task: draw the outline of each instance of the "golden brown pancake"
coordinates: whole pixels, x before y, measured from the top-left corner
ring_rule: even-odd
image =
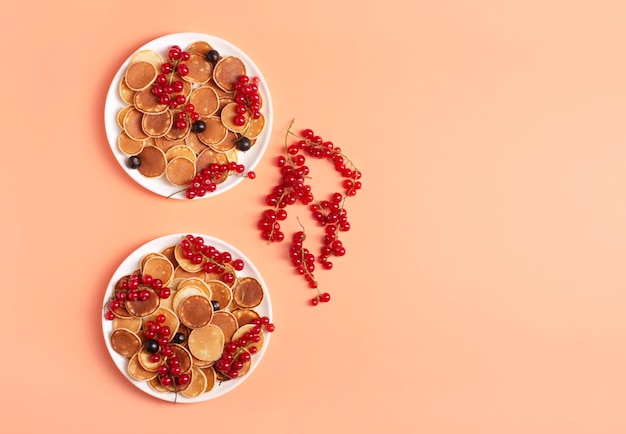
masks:
[[[149,88],[135,92],[133,99],[133,104],[137,110],[143,113],[153,114],[162,113],[168,110],[168,104],[162,104]]]
[[[129,313],[135,317],[144,317],[151,314],[157,310],[159,306],[159,298],[155,291],[151,288],[144,285],[140,285],[138,290],[147,290],[150,294],[149,300],[141,300],[137,299],[132,301],[128,300],[125,303],[126,308],[129,312]]]
[[[178,308],[179,320],[186,326],[192,329],[201,328],[210,323],[213,314],[212,303],[204,295],[192,295],[182,300]]]
[[[238,81],[239,77],[246,74],[246,68],[243,62],[237,57],[231,56],[227,56],[218,61],[213,72],[213,78],[216,84],[222,89],[226,91],[235,91],[235,85]]]
[[[195,264],[190,260],[184,257],[182,251],[182,247],[179,242],[175,248],[175,256],[180,268],[184,269],[185,271],[193,273],[201,271],[203,268],[203,263]]]
[[[247,127],[248,123],[250,119],[250,114],[247,112],[243,115],[247,121],[241,126],[234,124],[234,119],[237,114],[236,107],[237,109],[237,103],[232,103],[228,104],[222,108],[220,115],[221,120],[223,125],[229,130],[235,132],[241,133],[245,131]]]
[[[187,47],[186,51],[190,53],[195,53],[200,55],[205,56],[207,52],[213,49],[211,45],[208,42],[204,41],[196,41],[192,43]]]
[[[147,177],[158,177],[164,174],[166,166],[165,152],[154,146],[145,146],[138,155],[141,160],[141,165],[138,169],[141,174]]]
[[[232,340],[235,341],[245,336],[245,334],[250,333],[255,326],[254,324],[247,324],[240,327],[233,335]],[[246,348],[251,348],[249,347],[255,346],[259,350],[261,349],[264,343],[264,336],[262,332],[258,335],[260,338],[259,342],[249,342]]]
[[[170,139],[166,136],[163,137],[159,137],[155,138],[155,146],[164,151],[165,152],[176,146],[181,146],[185,145],[185,139],[175,139],[177,140]]]
[[[178,344],[172,344],[171,346],[174,352],[174,357],[179,358],[180,364],[181,372],[186,373],[190,371],[192,367],[192,356],[190,352],[183,346]]]
[[[141,349],[142,343],[141,339],[139,338],[137,334],[127,329],[115,329],[111,334],[110,338],[111,348],[119,354],[125,357],[129,358],[136,354]]]
[[[182,76],[183,80],[193,83],[206,83],[211,79],[213,71],[213,65],[207,60],[205,56],[195,53],[190,53],[190,59],[183,63],[187,65],[189,72],[186,76]]]
[[[243,308],[239,308],[232,311],[233,316],[236,318],[239,325],[240,326],[247,324],[251,324],[255,319],[260,319],[260,315],[256,311],[252,309]]]
[[[171,112],[165,111],[166,112],[155,114],[144,114],[142,121],[142,128],[146,134],[151,137],[160,137],[164,136],[172,128],[173,122]]]
[[[218,302],[221,310],[229,306],[232,300],[232,291],[230,287],[222,281],[216,280],[210,280],[206,282],[206,283],[210,290],[211,294],[210,299]]]
[[[219,359],[222,354],[224,342],[224,335],[220,328],[212,324],[208,324],[202,328],[192,329],[188,337],[188,347],[191,354],[198,359],[206,361],[214,361]]]
[[[139,363],[139,359],[136,353],[129,361],[127,368],[127,371],[130,376],[136,380],[143,381],[149,381],[157,376],[157,371],[148,371]]]
[[[191,131],[187,137],[186,138],[186,143],[189,148],[197,155],[198,155],[204,150],[208,147],[208,146],[201,142],[196,132]]]
[[[128,110],[128,111],[124,117],[123,124],[123,128],[127,135],[131,138],[135,140],[143,140],[148,137],[143,130],[142,125],[143,113],[134,108]]]
[[[218,326],[222,331],[224,335],[225,344],[226,343],[230,342],[235,332],[239,327],[237,320],[233,314],[225,310],[221,310],[214,313],[211,322],[211,324]]]
[[[213,115],[219,109],[219,97],[215,90],[211,87],[207,86],[203,86],[193,90],[188,101],[194,105],[195,111],[202,117]]]
[[[205,123],[206,127],[204,131],[197,133],[198,137],[203,144],[207,145],[214,145],[218,144],[222,142],[226,139],[228,131],[224,125],[219,117],[215,116],[211,116],[202,118]]]
[[[131,138],[122,130],[118,136],[118,149],[122,152],[127,155],[135,155],[139,153],[143,148],[146,140],[136,140]]]
[[[195,162],[196,158],[196,154],[194,152],[190,147],[185,144],[179,144],[169,148],[166,152],[166,157],[167,161],[171,161],[173,159],[177,157],[185,157],[190,160]]]
[[[190,184],[195,175],[195,162],[186,157],[176,157],[167,164],[165,174],[167,179],[172,185],[179,186],[185,186]]]
[[[132,105],[134,100],[134,96],[136,92],[128,87],[125,81],[126,80],[121,80],[119,85],[118,90],[119,95],[124,102]]]
[[[235,149],[237,144],[236,139],[238,138],[237,134],[229,130],[228,131],[227,136],[222,142],[218,144],[214,144],[210,145],[210,148],[215,151],[220,153],[224,153]]]
[[[137,61],[129,65],[125,73],[125,81],[128,88],[135,91],[139,91],[148,88],[155,80],[158,74],[157,68],[151,63],[143,61]]]
[[[146,49],[147,50],[141,50],[134,53],[131,57],[129,61],[130,64],[138,62],[147,62],[152,64],[156,69],[160,69],[160,68],[163,63],[163,59],[160,54],[155,51]]]
[[[209,368],[201,368],[206,377],[207,381],[207,383],[204,392],[208,392],[213,389],[214,386],[216,382],[216,378],[215,371],[212,367],[207,367]]]
[[[142,322],[141,318],[129,317],[131,318],[121,318],[115,317],[113,321],[113,329],[126,329],[131,331],[135,333],[141,329]]]
[[[263,288],[258,280],[252,277],[244,277],[238,281],[237,285],[233,288],[233,301],[237,306],[245,308],[252,308],[258,306],[261,302],[263,300],[264,294]]]
[[[179,282],[178,289],[181,290],[186,287],[191,286],[201,290],[204,295],[210,300],[211,300],[213,296],[211,288],[203,278],[194,276],[183,279]]]
[[[192,366],[190,377],[191,377],[190,382],[187,388],[180,393],[187,398],[194,398],[205,392],[206,387],[207,383],[207,379],[204,373],[201,369]]]
[[[184,299],[188,297],[193,295],[200,296],[206,296],[203,290],[197,287],[191,286],[186,286],[181,288],[179,284],[179,288],[175,291],[177,292],[172,296],[172,310],[177,313],[178,313],[180,305]]]

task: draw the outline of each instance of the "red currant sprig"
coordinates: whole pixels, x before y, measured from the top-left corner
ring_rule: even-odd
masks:
[[[158,295],[162,299],[166,299],[170,296],[171,292],[168,287],[164,287],[162,281],[149,275],[132,274],[126,278],[120,280],[116,286],[113,297],[107,304],[105,312],[105,318],[112,321],[115,317],[114,312],[122,307],[126,301],[146,301],[150,299],[151,295],[147,288],[148,287],[152,288]]]
[[[220,275],[220,280],[228,285],[234,284],[236,278],[235,272],[242,271],[245,265],[242,259],[234,259],[230,252],[219,250],[213,246],[206,244],[203,238],[199,236],[187,235],[181,242],[182,253],[185,258],[197,265],[202,264],[203,270],[207,273]]]
[[[259,119],[261,116],[260,111],[261,105],[261,101],[258,87],[260,80],[258,77],[250,77],[246,75],[241,75],[235,85],[235,90],[236,114],[233,121],[236,126],[244,126],[247,121],[245,114],[248,113],[252,119]]]
[[[197,197],[202,197],[215,191],[219,182],[230,175],[235,175],[244,176],[253,180],[256,175],[252,170],[245,173],[245,166],[234,162],[226,164],[212,164],[195,175],[190,184],[184,191],[186,199],[193,199]]]
[[[258,352],[258,348],[256,344],[260,342],[263,330],[270,333],[275,330],[274,324],[270,322],[269,317],[264,317],[253,320],[254,327],[248,332],[241,337],[224,345],[223,353],[221,357],[215,364],[215,369],[231,379],[238,378],[245,364],[251,360],[252,356]]]
[[[355,196],[362,187],[361,180],[361,173],[346,155],[330,141],[325,141],[310,129],[303,130],[300,135],[293,132],[291,123],[285,137],[285,155],[280,155],[276,161],[281,177],[279,182],[265,198],[265,202],[270,208],[263,211],[257,225],[263,239],[269,242],[281,242],[286,238],[281,229],[281,222],[287,219],[286,207],[298,203],[308,206],[313,218],[326,231],[317,261],[327,270],[333,269],[333,264],[329,258],[345,256],[346,250],[339,238],[339,233],[351,230],[345,205],[347,197]],[[343,192],[332,193],[328,200],[316,201],[308,181],[310,169],[306,164],[306,156],[326,160],[332,164],[336,172],[340,174]],[[289,254],[296,271],[304,276],[310,286],[317,289],[317,282],[313,276],[315,265],[315,257],[301,245],[304,240],[304,226],[301,231],[296,232],[293,237]],[[321,302],[327,302],[331,299],[329,293],[322,293],[318,291],[318,295],[310,301],[313,306]],[[289,135],[296,138],[295,143],[288,143]]]
[[[179,46],[175,45],[168,50],[168,60],[161,65],[161,70],[156,79],[151,90],[153,95],[158,98],[159,103],[166,105],[171,109],[184,106],[184,109],[177,113],[174,124],[176,128],[185,129],[189,125],[199,120],[199,115],[192,104],[186,104],[187,99],[183,93],[184,87],[184,83],[180,80],[175,80],[177,73],[181,78],[189,74],[189,67],[183,62],[190,60],[190,54],[182,50]]]

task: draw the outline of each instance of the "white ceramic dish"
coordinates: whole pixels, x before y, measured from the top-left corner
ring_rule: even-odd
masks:
[[[184,49],[190,44],[197,41],[206,41],[223,56],[232,55],[240,58],[246,66],[247,74],[251,77],[256,77],[260,79],[259,90],[263,103],[261,110],[266,122],[264,129],[251,149],[246,152],[239,151],[239,163],[244,165],[247,171],[254,169],[261,159],[267,147],[270,138],[273,121],[273,115],[272,102],[267,83],[258,67],[254,63],[250,57],[240,49],[229,42],[214,36],[201,33],[193,33],[189,32],[166,35],[153,40],[140,47],[136,51],[148,49],[158,52],[163,58],[167,58],[167,50],[174,45],[178,45]],[[129,64],[132,54],[121,66],[112,81],[107,94],[104,113],[104,121],[107,138],[112,151],[116,159],[125,172],[134,180],[148,190],[165,197],[172,197],[178,199],[185,199],[184,192],[180,192],[181,188],[171,184],[162,176],[158,178],[148,178],[142,175],[135,169],[129,169],[127,165],[128,156],[121,152],[117,145],[118,136],[121,129],[117,122],[117,114],[126,105],[119,95],[119,84]],[[208,198],[227,191],[246,179],[241,176],[230,176],[227,180],[218,185],[215,192],[206,194],[203,198]]]
[[[264,338],[264,344],[258,352],[252,357],[250,370],[245,376],[224,382],[217,382],[212,390],[194,398],[186,398],[180,394],[168,393],[159,393],[152,389],[146,381],[137,381],[130,376],[127,371],[127,359],[114,351],[110,342],[110,335],[113,330],[113,321],[102,318],[102,326],[105,345],[115,364],[123,375],[133,384],[147,394],[166,401],[181,403],[188,403],[201,402],[216,398],[235,389],[251,375],[261,361],[270,341],[271,333],[265,333]],[[103,301],[104,307],[113,295],[115,284],[124,276],[132,273],[138,269],[141,258],[148,253],[160,252],[167,247],[177,244],[186,234],[172,234],[155,239],[143,245],[130,254],[119,266],[113,275],[107,287]],[[201,234],[192,234],[204,238],[205,244],[211,245],[221,251],[229,251],[234,259],[240,259],[244,261],[244,269],[237,275],[254,277],[260,282],[265,291],[263,301],[255,309],[260,315],[272,318],[272,310],[270,297],[267,288],[259,271],[249,259],[241,252],[226,242],[210,236]]]

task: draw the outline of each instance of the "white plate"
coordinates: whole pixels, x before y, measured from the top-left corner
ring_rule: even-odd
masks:
[[[262,359],[270,340],[271,333],[265,333],[264,338],[264,344],[258,352],[252,356],[250,371],[243,377],[220,383],[218,380],[212,390],[195,398],[186,398],[180,394],[168,393],[160,393],[153,390],[146,381],[139,381],[132,378],[127,371],[127,359],[115,352],[111,346],[109,337],[113,330],[113,321],[107,320],[102,316],[102,325],[105,344],[114,362],[122,374],[134,385],[146,393],[162,400],[183,403],[203,402],[220,396],[233,390],[249,377]],[[155,239],[138,248],[123,261],[113,275],[107,287],[103,302],[103,308],[113,295],[114,287],[118,280],[124,276],[132,273],[138,269],[141,258],[148,253],[159,252],[165,248],[177,244],[186,234],[172,234]],[[245,265],[243,270],[238,272],[238,276],[248,276],[256,278],[261,284],[264,290],[264,297],[260,305],[254,309],[261,315],[272,318],[272,310],[270,297],[265,284],[259,271],[247,257],[233,246],[219,239],[204,234],[192,234],[196,236],[201,236],[207,245],[211,245],[221,251],[229,251],[234,259],[242,259]]]
[[[174,45],[178,45],[184,49],[190,44],[197,41],[206,41],[223,56],[233,55],[240,58],[246,66],[247,74],[251,77],[256,77],[260,78],[259,89],[263,103],[261,110],[266,122],[264,129],[257,139],[253,147],[246,153],[239,151],[239,163],[244,165],[247,171],[253,170],[259,162],[268,145],[273,122],[273,112],[272,103],[267,83],[258,67],[254,63],[242,50],[225,40],[207,34],[187,32],[167,35],[153,40],[139,48],[135,51],[147,49],[157,51],[163,58],[167,58],[167,50]],[[120,128],[117,122],[117,113],[126,105],[119,95],[119,84],[129,64],[131,55],[121,66],[113,79],[108,91],[105,104],[104,117],[105,128],[108,141],[115,157],[121,166],[131,178],[147,189],[162,196],[186,200],[184,192],[178,193],[182,188],[174,186],[167,181],[164,176],[157,178],[148,178],[142,175],[135,169],[128,169],[127,164],[128,157],[118,149],[117,142]],[[245,178],[241,176],[229,176],[227,180],[217,186],[216,192],[206,194],[204,198],[210,197],[225,192],[240,183]]]

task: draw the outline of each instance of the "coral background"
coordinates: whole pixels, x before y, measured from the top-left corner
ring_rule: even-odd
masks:
[[[0,413],[9,433],[111,433],[121,429],[160,432],[296,433],[609,434],[626,433],[626,170],[626,55],[626,4],[618,1],[507,1],[485,0],[342,2],[325,0],[209,2],[123,1],[82,2],[71,0],[59,3],[38,1],[4,2],[1,7],[2,151],[0,155],[2,300],[0,304],[0,329],[5,333],[0,360]],[[276,332],[258,369],[236,391],[202,404],[173,405],[143,394],[120,375],[105,348],[101,330],[101,304],[106,284],[121,261],[138,246],[159,236],[181,232],[207,233],[238,247],[258,266],[271,292]],[[254,180],[247,180],[225,194],[194,202],[165,200],[134,183],[116,163],[104,133],[103,112],[107,89],[120,64],[138,47],[161,35],[187,31],[211,34],[232,42],[253,58],[267,80],[275,107],[272,140]],[[319,284],[333,295],[331,303],[313,308],[305,304],[312,292],[290,268],[283,245],[265,245],[255,227],[266,194],[278,178],[273,158],[281,152],[285,131],[293,118],[297,128],[310,128],[342,148],[363,172],[363,190],[346,204],[353,228],[342,237],[348,253],[329,272],[318,271]],[[321,166],[312,171],[319,198],[338,188],[338,178]],[[312,233],[317,229],[301,208],[299,212]]]

